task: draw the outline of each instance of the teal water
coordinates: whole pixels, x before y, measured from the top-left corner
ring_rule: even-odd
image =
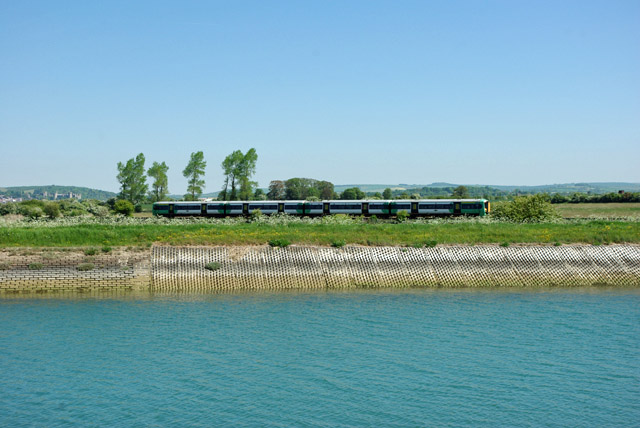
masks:
[[[572,289],[526,291],[522,290],[411,290],[347,292],[171,295],[133,294],[94,296],[0,297],[0,426],[383,426],[564,427],[568,426],[617,427],[640,426],[640,289]]]

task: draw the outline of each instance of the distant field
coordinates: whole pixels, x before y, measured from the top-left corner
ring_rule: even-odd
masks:
[[[563,218],[587,218],[591,217],[598,218],[618,218],[631,217],[640,218],[640,203],[590,203],[572,204],[568,203],[555,205],[554,206]]]

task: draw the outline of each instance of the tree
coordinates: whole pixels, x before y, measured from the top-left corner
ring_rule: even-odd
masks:
[[[154,182],[152,184],[152,190],[150,193],[150,199],[154,202],[164,200],[168,192],[168,179],[167,175],[168,167],[163,161],[160,165],[158,162],[154,162],[151,168],[147,172],[150,177],[154,178]]]
[[[250,200],[253,193],[253,188],[257,186],[257,182],[249,180],[255,173],[258,156],[255,149],[251,148],[244,155],[238,169],[238,175],[240,179],[240,191],[239,196],[241,200]]]
[[[187,190],[189,193],[190,200],[196,200],[203,191],[203,187],[205,186],[205,182],[203,178],[206,166],[206,162],[202,151],[191,153],[190,160],[183,172],[183,176],[188,179],[188,185]]]
[[[256,164],[258,157],[255,148],[250,148],[245,155],[240,150],[236,150],[226,157],[222,163],[225,179],[221,195],[223,200],[237,200],[239,195],[244,200],[250,199],[253,192],[253,187],[257,186],[257,183],[250,180],[251,176],[255,173]],[[238,184],[240,187],[240,191],[238,194]],[[229,185],[231,188],[229,194]]]
[[[269,185],[269,190],[266,197],[270,200],[281,200],[285,199],[285,182],[280,180],[272,180]]]
[[[384,189],[384,190],[382,195],[383,199],[392,199],[393,197],[392,192],[393,191],[389,188]]]
[[[358,200],[362,199],[366,196],[364,192],[357,187],[352,187],[354,188],[349,188],[344,190],[341,195],[341,199],[346,200]]]
[[[117,167],[119,172],[117,178],[121,185],[121,190],[119,196],[120,199],[129,200],[133,205],[138,204],[143,201],[148,190],[146,182],[145,167],[144,168],[145,159],[144,155],[141,153],[134,158],[130,159],[125,164],[118,162]]]
[[[467,199],[469,198],[469,194],[468,190],[466,186],[461,185],[461,186],[456,187],[453,191],[452,196],[454,199]]]
[[[334,184],[330,182],[326,181],[318,181],[315,187],[318,189],[319,193],[319,198],[324,200],[331,199],[332,199],[334,192]]]

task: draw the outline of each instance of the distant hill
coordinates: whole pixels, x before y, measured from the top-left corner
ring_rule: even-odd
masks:
[[[95,189],[85,187],[71,186],[46,185],[44,186],[27,186],[5,187],[0,187],[0,193],[10,197],[32,199],[46,199],[53,200],[57,192],[59,199],[65,199],[71,197],[86,199],[95,199],[103,201],[116,196],[116,193]]]
[[[470,193],[478,193],[473,191],[474,190],[491,194],[511,193],[517,190],[520,193],[535,193],[566,194],[579,193],[602,194],[616,192],[623,190],[626,192],[640,192],[640,183],[616,182],[595,182],[591,183],[571,183],[529,186],[503,185],[464,184],[470,191]],[[382,192],[386,188],[390,188],[394,193],[399,192],[430,194],[434,196],[443,193],[448,193],[454,188],[461,184],[438,182],[430,184],[388,184],[384,185],[372,184],[362,184],[336,185],[335,189],[338,193],[348,188],[357,187],[366,192]]]

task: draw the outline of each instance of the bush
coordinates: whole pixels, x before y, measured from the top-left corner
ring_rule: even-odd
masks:
[[[95,267],[96,266],[92,263],[83,263],[77,266],[77,268],[78,271],[90,271],[94,269]]]
[[[134,207],[134,211],[137,213],[141,213],[143,209],[142,206],[143,205],[137,204]]]
[[[114,211],[117,213],[122,214],[126,216],[131,216],[134,211],[135,208],[133,204],[129,201],[120,199],[115,202],[114,207]]]
[[[504,242],[499,245],[502,247],[509,247],[510,243],[509,245],[509,242]]]
[[[517,222],[538,222],[547,221],[559,218],[559,215],[546,196],[542,194],[516,197],[512,202],[503,203],[496,206],[493,210],[492,214],[495,218]]]
[[[108,253],[112,251],[112,248],[109,246],[105,246],[107,245],[103,246],[101,250],[102,250],[103,253]]]
[[[221,263],[217,262],[210,262],[205,265],[205,269],[212,271],[214,271],[219,269],[222,267]]]
[[[11,266],[9,263],[0,263],[0,270],[9,270]]]
[[[375,215],[371,215],[369,218],[369,222],[374,224],[378,222],[378,217]]]
[[[59,206],[56,202],[50,202],[45,205],[43,210],[44,214],[53,219],[59,217],[61,214]]]
[[[19,209],[17,204],[13,202],[7,202],[9,203],[0,204],[0,215],[14,214],[18,214],[19,213]]]
[[[43,268],[45,266],[41,263],[32,263],[28,265],[28,269],[33,270],[39,270]]]
[[[20,213],[27,217],[31,218],[32,219],[37,219],[43,216],[44,215],[44,211],[40,206],[34,205],[28,204],[30,205],[24,205],[20,207]]]
[[[269,245],[272,247],[276,247],[285,248],[292,244],[291,243],[291,242],[285,239],[274,239],[269,241]]]
[[[84,250],[84,254],[88,256],[92,256],[96,254],[97,250],[94,248],[89,248]]]
[[[252,211],[250,215],[250,220],[253,222],[260,220],[263,215],[262,211],[260,209],[256,209]]]
[[[409,217],[409,213],[407,211],[403,210],[399,211],[398,210],[397,217],[398,222],[402,222],[406,221]]]
[[[428,240],[425,244],[425,247],[429,248],[433,248],[437,246],[437,241],[433,240],[429,241]]]
[[[345,246],[346,244],[347,243],[343,240],[336,240],[331,243],[331,245],[332,247],[337,248],[341,248]]]

